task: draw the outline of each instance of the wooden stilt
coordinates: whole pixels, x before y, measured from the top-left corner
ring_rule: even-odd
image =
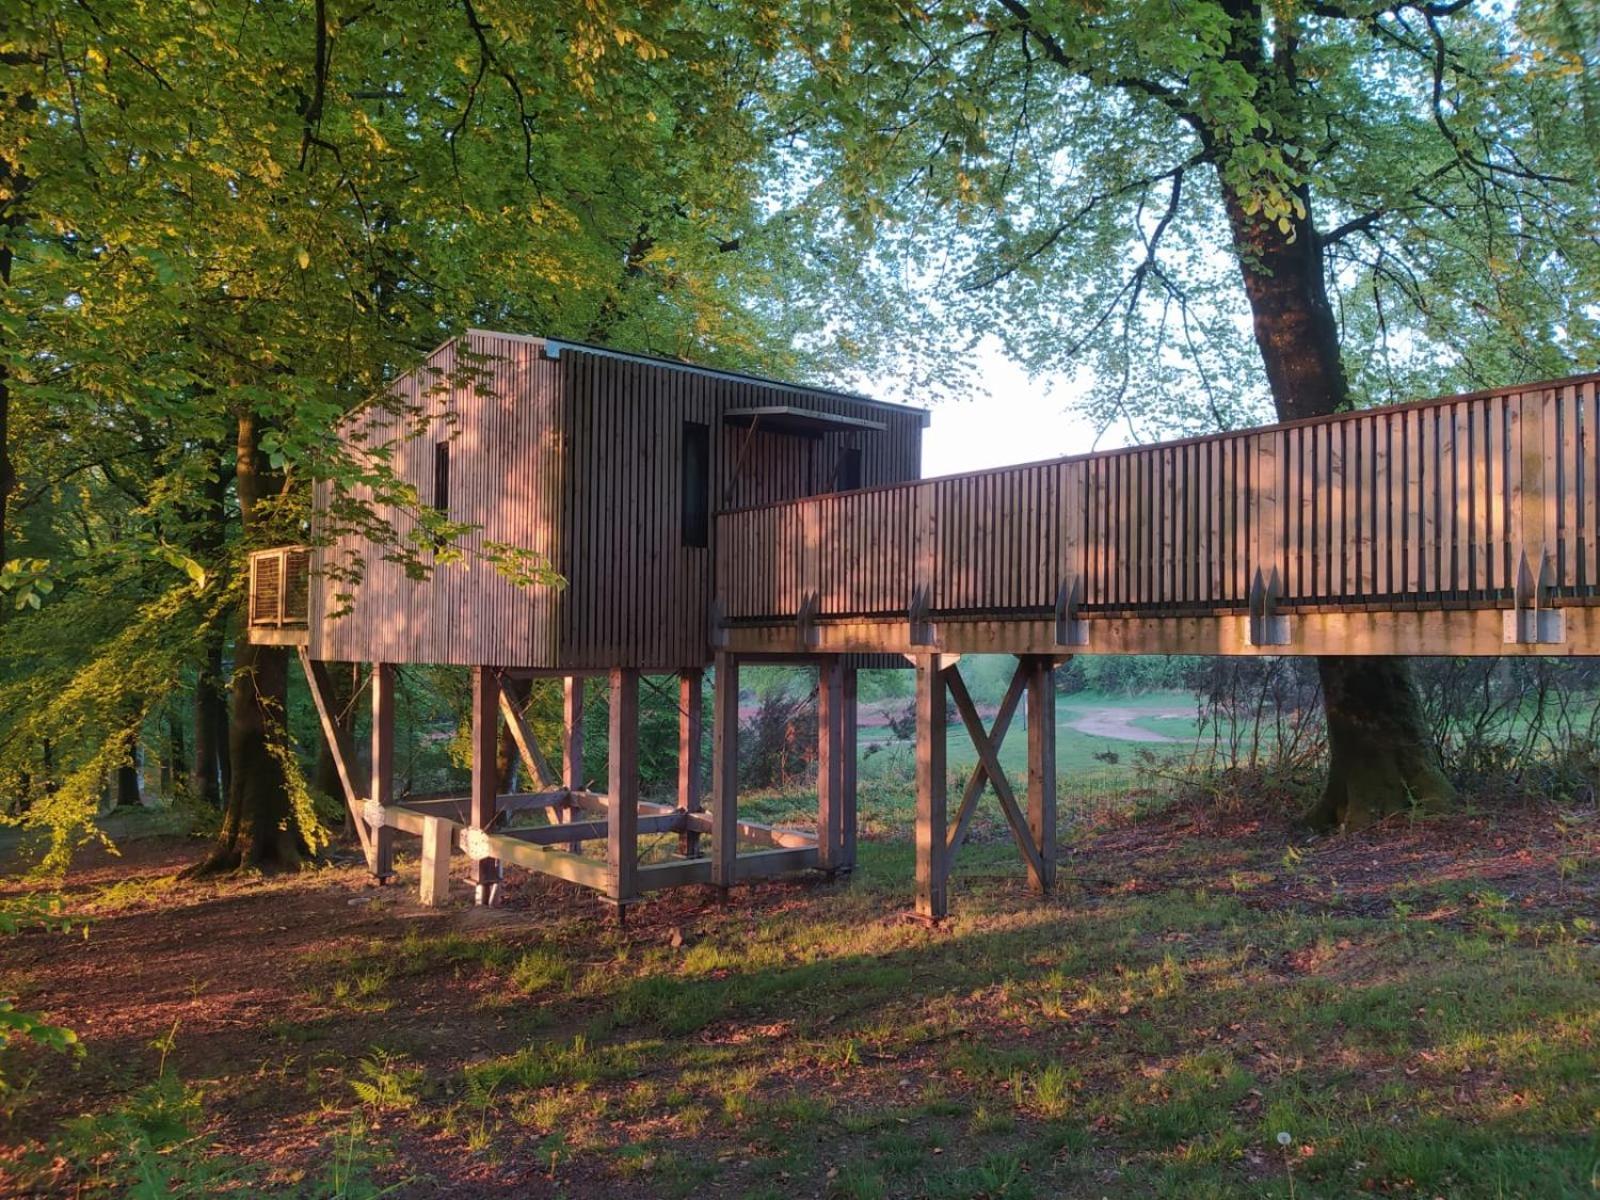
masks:
[[[472,696],[470,832],[488,831],[496,816],[498,784],[496,756],[498,733],[498,687],[492,669],[475,665],[472,669]],[[499,859],[473,854],[471,876],[475,889],[475,903],[482,905],[498,904],[501,878]]]
[[[421,872],[419,898],[421,904],[430,907],[442,906],[448,902],[449,890],[449,863],[454,827],[450,821],[436,817],[424,817],[422,821]]]
[[[831,874],[837,870],[840,856],[842,819],[843,693],[842,672],[838,656],[826,656],[820,663],[818,669],[817,841],[818,867]]]
[[[565,786],[571,791],[582,791],[585,786],[583,771],[583,719],[585,679],[580,676],[566,676],[563,680],[563,718],[562,775]],[[569,804],[560,809],[561,820],[571,823],[576,817],[576,808]],[[579,853],[582,849],[581,842],[572,842],[567,847],[572,853]]]
[[[394,693],[394,667],[387,663],[374,663],[372,671],[371,786],[368,798],[384,809],[393,803],[393,767],[395,724]],[[384,823],[374,829],[375,852],[372,871],[381,883],[393,875],[395,830]]]
[[[923,654],[916,658],[916,829],[916,914],[926,920],[937,921],[947,917],[947,871],[946,687],[939,654]]]
[[[738,767],[739,673],[737,660],[732,654],[718,653],[715,659],[713,726],[713,839],[712,881],[726,894],[736,878],[738,804],[737,799]]]
[[[842,871],[853,871],[856,861],[857,823],[857,799],[859,748],[858,680],[856,667],[844,667],[841,672],[840,771],[840,848],[836,867]]]
[[[620,909],[637,901],[638,821],[639,817],[638,730],[639,670],[632,668],[614,668],[610,674],[608,786],[607,821],[607,900]]]
[[[703,673],[699,668],[679,672],[679,694],[678,809],[694,814],[703,811],[702,781]],[[687,858],[699,857],[699,832],[686,827],[679,837],[679,854]]]
[[[1030,884],[1041,893],[1049,892],[1055,884],[1057,851],[1056,756],[1056,709],[1052,659],[1035,655],[1025,660],[1028,670],[1027,693],[1028,779],[1027,816],[1029,833],[1038,852],[1038,864],[1029,863]]]

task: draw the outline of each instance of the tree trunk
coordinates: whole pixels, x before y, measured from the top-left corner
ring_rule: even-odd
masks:
[[[222,648],[219,636],[208,648],[196,681],[192,714],[194,751],[190,777],[190,791],[193,799],[221,810],[227,791],[227,776],[223,766],[227,748],[228,726],[227,708],[223,684]]]
[[[1329,732],[1329,772],[1323,799],[1306,816],[1318,829],[1355,828],[1423,803],[1434,808],[1445,806],[1454,795],[1422,726],[1415,690],[1404,659],[1340,656],[1319,660]],[[1305,216],[1291,219],[1292,239],[1259,212],[1247,214],[1241,197],[1224,183],[1223,190],[1235,253],[1252,313],[1255,336],[1279,419],[1289,420],[1325,416],[1348,407],[1349,389],[1341,358],[1337,320],[1326,290],[1323,246],[1313,220],[1309,188],[1299,192]],[[1258,55],[1259,30],[1236,41],[1238,56],[1253,76],[1262,80],[1271,69]],[[1242,1],[1236,17],[1247,30],[1259,25],[1260,11]]]
[[[115,809],[137,809],[143,806],[137,757],[138,749],[136,740],[130,740],[128,750],[129,758],[118,766],[115,778]]]
[[[30,182],[18,165],[0,156],[0,290],[9,290],[13,265],[13,241],[23,225],[22,203]],[[17,481],[10,453],[9,413],[10,395],[10,377],[4,356],[0,356],[0,569],[8,562],[7,526],[7,506]],[[23,113],[32,113],[36,107],[32,95],[26,92],[14,96],[6,104],[4,94],[0,92],[0,111],[10,110],[12,120],[20,120]],[[21,54],[0,54],[0,64],[9,67],[19,66],[27,59]]]
[[[1326,656],[1319,659],[1329,743],[1329,773],[1323,796],[1306,817],[1318,829],[1361,829],[1399,811],[1439,811],[1453,799],[1453,789],[1441,770],[1425,728],[1406,659]]]
[[[229,733],[230,788],[218,845],[208,860],[196,869],[203,874],[245,866],[266,870],[291,869],[302,864],[301,841],[294,820],[284,768],[271,747],[286,747],[287,652],[281,647],[254,645],[241,635],[236,644]],[[253,412],[239,414],[235,483],[246,544],[257,527],[260,504],[269,492],[271,477],[259,446],[260,430]]]

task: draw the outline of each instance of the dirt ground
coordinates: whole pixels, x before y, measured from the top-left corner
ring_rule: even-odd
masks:
[[[955,922],[943,932],[904,926],[911,885],[903,845],[867,847],[859,879],[845,884],[806,879],[739,888],[726,908],[706,889],[653,896],[620,931],[583,890],[514,872],[505,909],[476,911],[461,902],[440,911],[418,907],[411,885],[375,888],[353,862],[284,878],[178,882],[174,876],[204,849],[188,838],[159,837],[85,855],[61,887],[88,933],[25,933],[3,944],[0,990],[80,1033],[89,1051],[80,1064],[45,1055],[27,1100],[0,1130],[0,1194],[75,1194],[82,1171],[41,1169],[65,1120],[112,1105],[164,1067],[204,1092],[204,1139],[215,1151],[258,1165],[275,1184],[316,1173],[335,1132],[362,1110],[348,1086],[353,1064],[378,1046],[393,1046],[426,1069],[420,1101],[409,1115],[368,1105],[363,1128],[391,1146],[375,1175],[400,1196],[614,1195],[631,1181],[640,1195],[713,1189],[720,1194],[918,1194],[928,1179],[876,1192],[840,1186],[841,1160],[786,1182],[762,1174],[763,1143],[731,1116],[693,1128],[693,1173],[651,1184],[659,1153],[624,1171],[631,1140],[676,1141],[665,1111],[719,1083],[696,1072],[755,1039],[786,1048],[803,1030],[811,1043],[834,1028],[820,998],[796,992],[794,1009],[730,1006],[688,1033],[679,1057],[654,1059],[672,1016],[628,1017],[630,971],[684,972],[681,944],[731,955],[784,927],[840,940],[880,930],[884,962],[916,964],[924,946],[943,956],[960,940],[1043,921],[1126,917],[1125,905],[1142,897],[1182,897],[1221,889],[1265,930],[1288,915],[1316,922],[1409,920],[1477,936],[1489,892],[1527,925],[1574,930],[1578,953],[1594,952],[1596,882],[1569,862],[1594,860],[1594,820],[1531,810],[1393,827],[1309,844],[1280,821],[1252,818],[1224,820],[1183,811],[1097,828],[1074,841],[1063,872],[1063,898],[1046,904],[1028,896],[1002,843],[974,878],[954,885]],[[487,1149],[457,1113],[463,1071],[529,1043],[566,1044],[586,1030],[609,1029],[644,1057],[615,1083],[594,1082],[586,1104],[559,1118],[525,1114],[497,1129]],[[819,1089],[839,1112],[858,1112],[877,1099],[966,1086],[949,1061],[864,1026],[849,1045],[880,1045],[879,1055],[826,1070],[789,1064],[777,1088]],[[491,943],[564,955],[563,984],[525,997],[509,984],[504,961],[478,948]],[[997,1008],[962,1035],[1002,1056],[1030,1035]],[[1096,1177],[1145,1152],[1128,1146],[1071,1177],[1101,1195],[1141,1194]],[[452,946],[454,950],[395,971],[384,966],[385,947]],[[1311,970],[1304,943],[1279,949],[1269,969],[1286,977]],[[553,1156],[551,1128],[576,1120],[604,1127]],[[382,976],[370,996],[338,991],[356,961]],[[998,961],[986,994],[1027,968]],[[1136,922],[1129,936],[1171,943],[1171,934]],[[1106,1031],[1134,1035],[1111,1010]],[[710,966],[712,984],[741,968]],[[947,990],[930,975],[929,1005]]]

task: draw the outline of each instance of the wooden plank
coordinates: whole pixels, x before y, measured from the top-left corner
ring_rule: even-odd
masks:
[[[916,912],[925,919],[940,921],[948,915],[946,841],[946,688],[939,654],[921,654],[916,661],[915,703],[917,730],[916,765]]]
[[[371,698],[371,783],[369,798],[386,808],[394,803],[395,688],[394,669],[390,663],[374,663],[370,680]],[[394,831],[386,825],[374,830],[374,851],[373,874],[383,881],[393,875]]]
[[[607,877],[606,897],[616,905],[624,905],[637,900],[638,835],[639,829],[638,707],[639,670],[619,667],[610,672],[609,734],[608,745]]]
[[[609,896],[611,880],[608,864],[597,858],[588,858],[563,850],[534,845],[504,833],[484,835],[484,840],[498,860],[593,889]]]
[[[828,872],[836,871],[841,833],[842,683],[842,669],[838,656],[829,656],[818,667],[817,842],[819,867]]]
[[[1027,660],[1028,676],[1028,794],[1027,817],[1028,831],[1037,852],[1037,861],[1029,860],[1030,881],[1035,890],[1042,893],[1050,891],[1055,885],[1057,855],[1056,758],[1056,697],[1052,659],[1034,657]]]
[[[683,670],[679,675],[679,727],[677,797],[678,808],[685,813],[703,812],[703,672],[697,668]],[[679,853],[686,858],[696,857],[699,853],[697,832],[686,826],[679,843]]]
[[[449,862],[455,827],[454,823],[437,817],[426,817],[422,819],[421,838],[421,864],[419,888],[419,901],[423,906],[436,907],[447,904],[449,896]]]
[[[578,821],[566,824],[506,830],[505,835],[533,845],[550,846],[566,842],[581,842],[608,838],[611,824],[609,816],[604,820]],[[679,812],[650,816],[636,815],[636,832],[642,834],[680,833],[687,823],[687,815]]]
[[[1035,843],[1030,835],[1027,820],[1019,807],[1009,780],[998,757],[999,746],[984,727],[958,669],[953,666],[944,672],[946,687],[978,755],[1017,845],[1029,868],[1030,875],[1040,876],[1043,870]]]
[[[490,668],[475,665],[471,672],[471,786],[469,816],[470,828],[483,834],[491,828],[497,816],[498,773],[496,759],[498,736],[498,685]],[[499,861],[492,857],[473,857],[470,876],[474,886],[474,900],[477,905],[492,905],[498,902],[501,877]]]
[[[740,880],[760,878],[818,867],[818,852],[816,847],[746,851],[738,856],[735,863],[735,877]]]
[[[846,666],[841,669],[840,722],[839,752],[840,756],[840,840],[835,862],[836,870],[854,870],[857,855],[859,736],[858,676],[856,667]]]
[[[955,821],[951,824],[947,837],[946,857],[952,860],[964,841],[978,802],[989,777],[987,768],[981,760],[971,771],[960,802]],[[989,736],[1003,742],[1025,689],[1025,675],[1020,666],[1013,674],[996,714]]]
[[[527,771],[544,788],[553,788],[559,785],[561,780],[538,746],[522,712],[513,701],[508,689],[497,685],[500,709],[512,738]]]
[[[734,862],[737,855],[739,682],[738,660],[734,655],[719,651],[715,656],[713,710],[713,882],[724,890],[735,882]]]
[[[333,694],[324,663],[311,659],[308,649],[302,645],[297,652],[315,708],[340,781],[347,807],[358,835],[369,869],[375,870],[377,865],[376,842],[362,812],[364,799],[356,788],[353,771],[354,755],[344,732],[333,717],[328,697]]]

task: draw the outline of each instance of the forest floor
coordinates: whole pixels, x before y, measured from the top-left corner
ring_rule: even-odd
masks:
[[[1102,1197],[1591,1196],[1600,1177],[1599,818],[1529,805],[1310,841],[1277,818],[1173,808],[1075,826],[1054,896],[1035,898],[994,822],[963,852],[952,886],[954,919],[938,931],[907,922],[912,853],[898,817],[871,821],[855,876],[737,887],[727,907],[701,889],[654,896],[620,930],[582,890],[514,873],[506,908],[453,907],[430,911],[415,904],[415,863],[404,863],[400,886],[373,888],[354,864],[284,877],[178,882],[202,845],[169,835],[125,841],[120,858],[88,852],[59,888],[85,932],[24,932],[0,942],[0,993],[79,1032],[87,1051],[80,1061],[38,1050],[11,1064],[37,1073],[0,1111],[0,1194],[397,1196]]]

